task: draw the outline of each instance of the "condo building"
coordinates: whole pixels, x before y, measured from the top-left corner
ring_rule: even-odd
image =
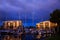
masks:
[[[44,29],[49,28],[49,29],[53,28],[57,26],[57,23],[53,23],[49,21],[42,21],[44,22],[37,23],[36,26],[37,29]]]
[[[10,21],[4,21],[3,26],[4,24],[4,29],[13,29],[22,28],[22,21],[20,20],[12,20]]]

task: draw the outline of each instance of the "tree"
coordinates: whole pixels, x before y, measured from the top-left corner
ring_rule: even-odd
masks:
[[[54,23],[57,23],[57,27],[58,25],[57,29],[60,29],[60,9],[57,9],[53,11],[54,12],[50,14],[50,21]],[[60,30],[57,31],[60,33]]]

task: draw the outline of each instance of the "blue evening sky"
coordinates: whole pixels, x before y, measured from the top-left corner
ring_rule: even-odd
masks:
[[[48,20],[50,16],[49,16],[52,11],[56,9],[60,9],[60,0],[0,0],[0,25],[1,25],[3,21],[8,20],[20,20],[18,19],[22,20],[22,21],[24,25],[25,26],[29,26],[34,25],[39,22],[43,21]]]

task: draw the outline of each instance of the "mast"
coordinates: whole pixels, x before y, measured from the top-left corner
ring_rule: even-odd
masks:
[[[34,19],[35,9],[33,7],[32,14],[32,26],[34,23]]]

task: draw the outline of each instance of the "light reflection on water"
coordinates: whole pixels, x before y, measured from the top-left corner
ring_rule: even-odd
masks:
[[[1,35],[1,40],[21,40],[21,36],[16,35],[18,36],[8,35],[3,35],[2,37]]]
[[[38,40],[34,38],[37,36],[34,35],[29,34],[25,35],[1,35],[0,40]],[[43,39],[38,39],[41,40]]]

